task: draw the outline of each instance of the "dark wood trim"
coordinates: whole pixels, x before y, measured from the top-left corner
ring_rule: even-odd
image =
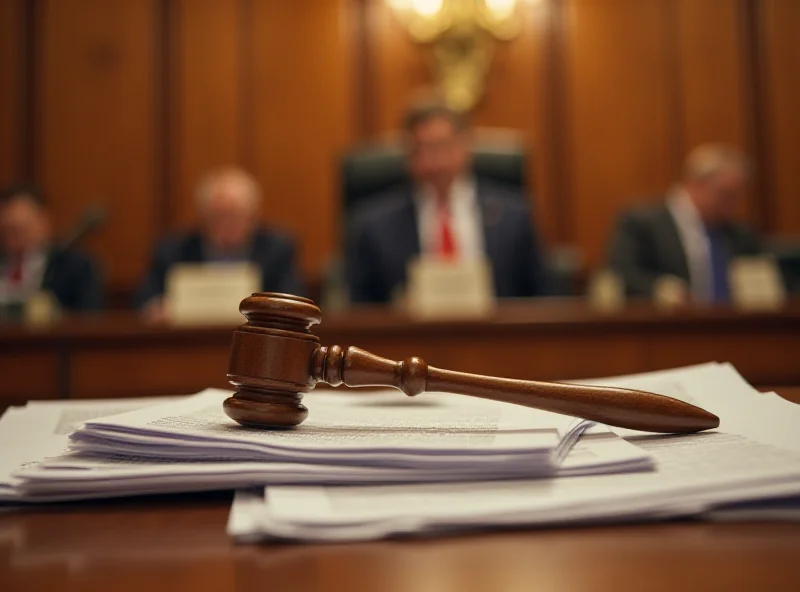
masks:
[[[668,32],[670,43],[671,59],[667,75],[670,80],[670,116],[672,120],[671,130],[672,129],[670,150],[672,161],[672,177],[678,180],[681,176],[682,166],[687,150],[693,148],[686,146],[685,128],[686,116],[684,105],[685,93],[680,40],[683,35],[681,23],[679,2],[669,2],[662,5],[665,11],[665,20],[669,22]]]
[[[744,312],[729,308],[692,308],[664,313],[643,302],[630,302],[624,310],[611,314],[595,311],[579,298],[544,302],[505,302],[487,319],[416,322],[398,310],[370,306],[324,315],[324,322],[314,331],[324,345],[355,344],[384,357],[400,359],[416,354],[434,364],[455,370],[526,379],[575,379],[601,375],[624,374],[701,363],[720,355],[733,363],[753,384],[800,385],[800,369],[791,356],[774,356],[774,351],[795,351],[800,343],[800,301],[790,302],[781,312]],[[221,326],[176,326],[144,324],[135,313],[68,317],[49,327],[28,327],[23,324],[0,325],[0,360],[10,353],[23,359],[11,369],[6,363],[7,380],[0,381],[0,404],[33,394],[38,397],[141,396],[160,392],[187,393],[209,386],[226,387],[225,376],[235,321]],[[36,383],[52,385],[47,392],[19,392],[17,385],[25,385],[25,377],[40,367],[42,353],[57,355],[53,379],[40,380]],[[140,372],[122,385],[114,368],[140,368]],[[492,347],[476,353],[474,343],[492,343]],[[85,364],[99,361],[98,371],[86,372]],[[592,350],[597,356],[579,355]]]
[[[42,72],[41,64],[42,22],[45,7],[41,0],[21,0],[23,17],[21,40],[20,97],[18,131],[18,144],[19,156],[16,164],[17,176],[41,184],[41,164],[40,160],[41,132],[41,99],[40,94],[41,84],[39,78]]]
[[[753,210],[757,218],[755,222],[761,232],[768,233],[775,230],[775,223],[772,205],[773,191],[772,174],[772,158],[770,136],[770,123],[768,115],[769,98],[767,58],[765,47],[764,10],[760,0],[739,0],[741,35],[742,42],[740,48],[744,69],[742,78],[743,94],[745,101],[745,118],[747,145],[750,156],[755,165],[755,171],[752,196]]]
[[[353,62],[354,99],[355,115],[355,139],[360,142],[366,142],[376,134],[377,130],[375,115],[373,90],[374,86],[372,44],[371,20],[372,8],[369,0],[350,0],[350,27],[351,37],[354,41],[352,50]]]
[[[171,41],[171,24],[172,0],[165,0],[155,4],[154,27],[155,27],[153,64],[154,78],[154,117],[155,190],[158,201],[155,214],[157,232],[162,235],[168,231],[170,224],[170,210],[172,202],[172,189],[170,175],[172,164],[172,149],[171,110],[170,105],[171,95],[170,80],[174,63]]]
[[[28,82],[29,70],[28,58],[30,54],[31,30],[29,3],[24,0],[14,0],[13,24],[17,29],[16,48],[17,60],[13,67],[13,84],[16,96],[16,103],[13,107],[14,123],[13,122],[14,146],[12,155],[11,172],[15,181],[27,180],[31,176],[28,170],[27,155],[29,138],[28,133],[29,117],[27,112],[30,99],[29,94],[30,90]]]
[[[547,128],[547,149],[553,156],[553,198],[556,227],[555,243],[572,243],[575,239],[574,232],[571,183],[569,179],[570,135],[571,128],[568,118],[568,112],[570,101],[567,77],[565,4],[568,0],[551,0],[547,3],[546,46],[547,53],[545,81],[543,85],[545,117]]]
[[[238,116],[239,134],[239,143],[238,156],[241,166],[249,170],[254,168],[255,160],[254,147],[255,143],[253,122],[255,117],[254,94],[254,82],[255,52],[253,34],[253,7],[252,0],[239,0],[239,19],[238,23],[239,57],[238,62],[239,112]]]
[[[165,230],[171,230],[175,224],[178,186],[177,179],[182,151],[180,136],[176,131],[180,106],[179,100],[183,90],[180,84],[179,67],[180,62],[179,57],[181,37],[180,19],[181,19],[180,0],[166,0],[162,11],[164,38],[164,63],[162,85],[164,89],[162,94],[165,119],[161,139],[164,151],[168,157],[163,164],[164,168],[164,198],[161,208]]]

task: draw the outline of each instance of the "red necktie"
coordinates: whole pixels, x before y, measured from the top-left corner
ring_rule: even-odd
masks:
[[[23,276],[23,259],[22,255],[13,255],[11,259],[11,264],[9,278],[10,283],[15,285],[21,283]]]
[[[451,222],[450,209],[446,206],[439,207],[440,233],[440,255],[446,259],[452,259],[456,258],[457,250]]]

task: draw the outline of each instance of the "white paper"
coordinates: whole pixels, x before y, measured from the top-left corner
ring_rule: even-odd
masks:
[[[21,497],[16,485],[20,482],[13,475],[18,470],[35,466],[48,458],[58,456],[66,450],[68,443],[68,435],[83,421],[103,416],[125,412],[146,406],[171,401],[173,397],[134,398],[94,401],[31,401],[24,407],[9,407],[0,419],[0,501],[19,501]]]
[[[178,397],[138,397],[132,398],[89,400],[42,400],[29,401],[25,406],[8,408],[0,419],[0,439],[37,438],[43,435],[53,435],[68,436],[84,422],[106,416],[115,415],[155,405],[159,405],[181,399]]]
[[[613,428],[655,457],[655,472],[487,483],[357,487],[268,487],[266,497],[257,504],[253,492],[248,493],[246,529],[241,521],[228,526],[233,536],[289,538],[305,540],[356,540],[443,530],[508,526],[649,520],[680,516],[700,516],[712,519],[797,519],[800,507],[800,459],[797,427],[800,423],[800,407],[771,394],[761,395],[728,364],[710,363],[688,368],[585,382],[653,391],[702,406],[721,417],[720,430],[693,435],[661,436]],[[588,435],[572,450],[576,457],[589,441]]]
[[[24,467],[14,473],[17,493],[32,501],[102,497],[154,492],[229,489],[268,484],[362,484],[485,480],[643,470],[653,468],[648,454],[618,438],[607,428],[569,417],[478,399],[433,393],[417,402],[394,393],[335,394],[320,393],[308,403],[320,419],[307,430],[271,431],[240,427],[225,416],[220,405],[229,392],[213,390],[125,414],[89,420],[72,435],[70,450]],[[585,431],[585,443],[575,444]]]
[[[417,401],[395,396],[390,398],[328,393],[312,393],[306,396],[307,404],[313,411],[302,425],[286,430],[270,430],[241,426],[226,416],[221,403],[231,393],[210,390],[167,407],[149,408],[111,418],[87,422],[87,428],[113,430],[123,438],[129,434],[174,437],[187,440],[220,442],[232,447],[253,445],[259,449],[279,455],[288,450],[308,451],[323,457],[339,451],[393,451],[429,453],[435,451],[446,452],[503,453],[517,451],[546,450],[554,448],[560,440],[559,430],[565,430],[572,418],[512,406],[449,395],[426,394],[424,399]]]
[[[331,540],[354,539],[371,538],[441,529],[581,523],[586,521],[631,518],[643,519],[696,514],[716,505],[756,497],[800,495],[800,454],[749,441],[739,436],[711,433],[685,436],[653,436],[638,443],[655,457],[658,471],[629,474],[542,479],[534,481],[424,485],[353,487],[268,487],[257,517],[266,536]]]
[[[234,459],[216,462],[203,461],[183,462],[166,459],[115,457],[79,453],[61,455],[19,470],[15,475],[23,480],[20,489],[27,498],[35,501],[116,495],[127,495],[144,491],[190,491],[239,488],[266,484],[309,484],[332,483],[345,484],[411,482],[467,481],[527,476],[530,471],[523,468],[518,475],[513,464],[509,469],[498,461],[496,470],[488,470],[484,467],[442,470],[431,470],[425,467],[399,471],[395,468],[364,467],[351,465],[262,462],[241,462]],[[558,473],[566,475],[651,469],[651,460],[648,454],[610,433],[596,431],[573,447]]]

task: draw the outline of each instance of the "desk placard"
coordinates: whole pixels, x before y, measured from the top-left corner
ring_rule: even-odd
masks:
[[[53,293],[48,291],[40,290],[31,295],[24,307],[24,319],[26,323],[32,326],[46,326],[51,325],[60,319],[62,315],[62,311],[59,302]]]
[[[405,300],[409,316],[422,319],[475,318],[486,316],[494,310],[495,304],[494,288],[492,279],[491,264],[485,259],[479,259],[454,262],[438,258],[420,257],[410,262],[408,268],[408,287]]]
[[[236,323],[245,320],[238,311],[239,303],[243,298],[260,290],[261,280],[259,269],[253,263],[208,263],[206,264],[183,264],[175,266],[169,271],[166,282],[165,303],[170,321],[176,324]]]
[[[587,292],[589,303],[592,308],[601,312],[614,312],[623,309],[625,304],[625,292],[623,282],[619,274],[610,269],[602,269],[592,274],[587,287]]]
[[[671,310],[685,306],[690,302],[690,289],[688,283],[681,278],[673,275],[664,275],[657,278],[653,286],[653,302],[659,309],[666,310]]]
[[[786,300],[786,293],[780,271],[774,259],[769,256],[753,256],[734,259],[729,266],[729,280],[732,300],[735,307],[744,310],[773,310],[781,308]]]

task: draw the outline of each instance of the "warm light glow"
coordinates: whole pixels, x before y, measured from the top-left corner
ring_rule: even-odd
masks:
[[[504,19],[510,17],[513,13],[517,4],[516,0],[485,0],[485,4],[494,17],[500,19]]]
[[[462,112],[468,112],[476,106],[484,92],[486,76],[491,62],[494,41],[509,42],[519,34],[527,17],[524,7],[541,4],[544,0],[383,0],[394,12],[398,22],[406,28],[413,41],[419,44],[429,46],[433,58],[432,67],[438,89],[445,101],[453,108]]]
[[[393,10],[399,13],[407,13],[412,11],[421,17],[428,18],[436,16],[442,9],[447,0],[386,0]],[[519,4],[522,3],[529,6],[540,4],[543,0],[482,0],[489,12],[498,20],[502,20],[511,17]],[[448,0],[451,2],[465,2],[474,0]]]
[[[392,8],[398,11],[404,11],[412,7],[412,0],[388,0],[388,1]]]
[[[422,16],[428,17],[436,15],[441,9],[443,4],[443,0],[412,0],[412,4],[415,11]]]

